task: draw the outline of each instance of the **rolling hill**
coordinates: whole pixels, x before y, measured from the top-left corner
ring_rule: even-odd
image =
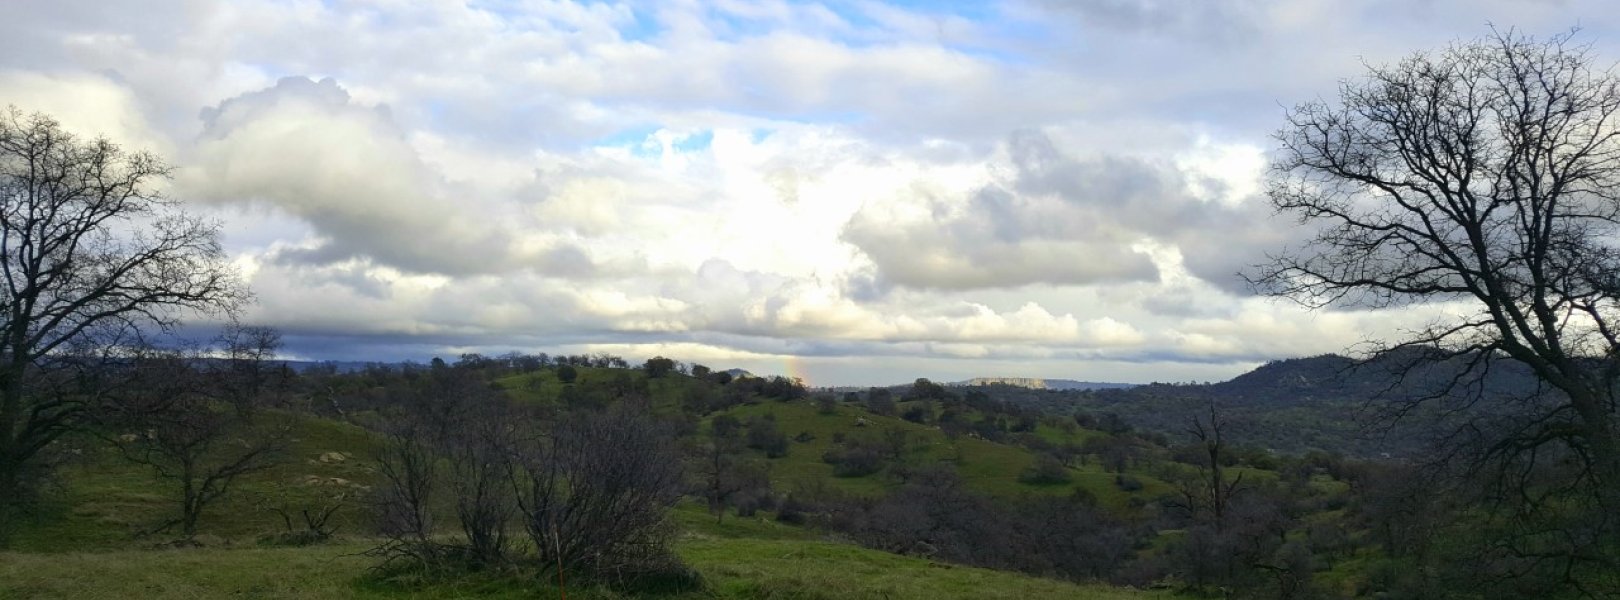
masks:
[[[32,518],[10,537],[10,549],[0,554],[0,586],[6,598],[214,597],[325,598],[412,597],[416,598],[533,597],[533,586],[516,586],[510,578],[471,577],[401,586],[398,582],[374,577],[364,551],[376,544],[365,498],[380,481],[373,460],[381,437],[367,429],[340,420],[300,413],[287,459],[276,468],[244,477],[227,498],[204,514],[198,548],[169,548],[163,535],[139,535],[173,509],[172,484],[85,437],[67,448],[74,457],[59,473],[59,484]],[[714,521],[702,505],[687,500],[674,512],[681,531],[675,550],[705,580],[705,590],[670,598],[1140,598],[1154,594],[1101,585],[1084,585],[943,563],[863,548],[815,530],[776,522],[768,515]],[[1039,485],[1022,482],[1018,475],[1036,460],[1031,449],[967,436],[950,437],[934,426],[869,413],[854,405],[838,404],[829,411],[809,398],[786,401],[756,397],[703,418],[703,425],[723,415],[745,420],[770,415],[793,441],[786,456],[770,460],[771,479],[780,490],[823,484],[854,494],[876,494],[900,484],[882,474],[837,478],[822,457],[836,438],[896,430],[910,440],[909,461],[952,465],[973,489],[1010,498],[1032,494],[1062,495],[1081,488],[1120,511],[1169,487],[1141,471],[1144,488],[1125,493],[1095,464],[1074,468],[1069,484]],[[549,406],[567,401],[576,386],[627,384],[650,395],[655,411],[677,411],[684,395],[712,384],[683,376],[649,378],[639,370],[581,368],[574,384],[562,383],[552,369],[495,379],[490,383],[517,401]],[[273,508],[297,509],[341,501],[338,538],[332,543],[290,548],[272,541],[283,524]],[[1101,433],[1042,425],[1033,435],[1056,442],[1078,442]],[[569,591],[581,598],[622,598],[621,591],[589,588]],[[361,384],[353,393],[369,398],[379,393]],[[344,418],[359,418],[369,413],[351,408]]]

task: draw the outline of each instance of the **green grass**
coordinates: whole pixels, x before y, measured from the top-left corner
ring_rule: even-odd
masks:
[[[352,538],[336,544],[298,548],[263,548],[250,545],[182,550],[126,549],[100,552],[0,553],[0,599],[205,598],[408,598],[412,599],[485,598],[555,598],[549,587],[506,576],[475,575],[455,580],[408,585],[376,578],[370,570],[377,560],[360,555],[371,542]],[[674,600],[705,598],[771,599],[870,598],[933,600],[939,598],[1144,598],[1165,596],[1100,585],[1079,585],[1004,572],[945,564],[826,541],[815,531],[774,522],[765,511],[750,519],[729,514],[719,523],[697,502],[683,502],[672,515],[684,533],[676,548],[682,559],[704,576],[706,590],[665,597]],[[572,599],[621,598],[626,594],[602,588],[571,589]]]
[[[943,462],[954,465],[961,477],[975,490],[1007,498],[1027,494],[1068,494],[1078,487],[1092,493],[1105,506],[1122,510],[1132,496],[1149,498],[1170,490],[1170,485],[1143,473],[1131,473],[1144,483],[1144,489],[1131,495],[1116,488],[1113,474],[1105,473],[1096,463],[1070,470],[1071,484],[1039,485],[1020,482],[1019,477],[1035,460],[1035,453],[1025,448],[966,436],[950,439],[936,427],[873,414],[853,406],[840,404],[832,414],[823,414],[810,402],[765,400],[755,404],[738,406],[716,414],[729,414],[743,421],[769,414],[775,415],[779,429],[791,439],[807,431],[813,438],[809,442],[793,442],[788,456],[770,461],[773,484],[779,489],[790,491],[799,486],[824,482],[836,489],[855,494],[876,494],[895,485],[881,473],[862,477],[835,477],[832,466],[822,461],[822,456],[835,446],[834,435],[877,437],[890,428],[906,431],[914,446],[909,460],[919,464]],[[1065,441],[1071,435],[1051,427],[1043,436]],[[1082,431],[1071,434],[1076,441],[1098,433]]]
[[[741,539],[737,540],[691,540],[680,545],[680,554],[704,575],[717,598],[859,599],[1026,598],[1113,599],[1164,597],[1129,589],[1092,585],[1081,585],[997,571],[957,566],[875,551],[840,543]]]
[[[784,524],[774,520],[775,512],[760,511],[755,517],[741,517],[730,511],[718,521],[702,502],[687,500],[678,505],[672,512],[672,518],[682,531],[689,536],[708,538],[744,538],[774,540],[810,540],[822,538],[821,534],[806,528]]]
[[[622,377],[628,377],[633,382],[639,383],[645,381],[650,396],[658,406],[672,408],[678,405],[682,394],[689,387],[711,384],[675,372],[663,377],[649,379],[643,369],[621,369],[576,367],[577,378],[573,384],[566,384],[557,379],[554,369],[544,369],[539,371],[500,378],[494,382],[512,398],[517,401],[544,405],[556,403],[563,389],[571,385],[582,386],[608,383]]]
[[[0,553],[0,599],[73,599],[92,600],[135,597],[161,599],[250,598],[295,598],[316,600],[346,598],[555,598],[551,586],[501,577],[473,577],[406,588],[377,580],[367,573],[373,559],[357,555],[368,546],[353,542],[340,545],[290,548],[195,549],[151,551],[131,550],[97,553],[34,554]],[[1168,596],[1100,585],[1079,585],[1010,573],[949,565],[831,542],[692,537],[677,546],[680,556],[705,577],[708,589],[663,598],[806,599],[884,599],[999,598],[1136,599]],[[581,599],[624,597],[608,589],[570,589],[570,597]]]
[[[129,463],[92,439],[81,440],[78,458],[60,471],[61,489],[49,495],[37,517],[11,537],[11,552],[0,553],[0,600],[15,598],[467,598],[545,598],[551,593],[507,576],[482,575],[410,586],[378,579],[368,571],[376,560],[357,555],[373,543],[357,537],[370,531],[358,501],[340,515],[340,543],[303,548],[259,547],[255,539],[281,529],[280,519],[265,506],[278,503],[294,509],[321,504],[340,491],[358,497],[377,480],[372,461],[380,439],[359,427],[323,419],[300,416],[294,443],[283,465],[242,478],[227,497],[208,509],[199,527],[210,547],[184,550],[150,549],[174,534],[137,538],[133,534],[173,515],[176,501],[175,483],[157,479],[149,468]],[[705,590],[666,598],[814,599],[819,598],[1136,598],[1160,596],[1105,586],[1084,586],[1016,574],[956,566],[880,552],[826,540],[822,532],[775,522],[767,511],[749,519],[729,514],[718,523],[699,502],[685,501],[672,515],[683,534],[676,551],[708,582]],[[789,439],[805,431],[815,439],[793,443],[789,456],[769,461],[780,492],[820,482],[854,493],[878,493],[896,484],[884,475],[838,479],[821,459],[835,435],[874,436],[891,427],[907,431],[915,446],[910,459],[919,463],[949,460],[975,489],[1002,496],[1068,493],[1076,487],[1089,489],[1108,506],[1123,506],[1129,498],[1095,465],[1073,471],[1073,483],[1047,486],[1022,484],[1017,477],[1035,458],[1028,449],[966,437],[950,440],[934,427],[873,415],[853,406],[841,405],[831,414],[821,414],[810,400],[783,402],[766,400],[726,411],[742,419],[771,413]],[[502,380],[499,384],[520,401],[553,403],[564,386],[546,371]],[[658,410],[674,410],[685,387],[704,383],[675,375],[646,381]],[[583,382],[625,375],[644,379],[640,370],[579,369]],[[1049,441],[1062,442],[1098,433],[1044,428],[1036,433]],[[573,591],[572,598],[624,598],[624,594],[600,588]],[[1165,484],[1138,474],[1149,487],[1138,495],[1154,494]]]
[[[775,414],[781,431],[791,439],[805,432],[814,437],[808,442],[793,442],[789,456],[769,461],[773,485],[785,492],[804,486],[825,485],[851,494],[876,495],[893,486],[882,474],[849,478],[834,477],[833,468],[820,459],[833,446],[833,435],[877,436],[886,428],[904,429],[917,445],[909,459],[915,463],[951,462],[968,485],[982,492],[1004,497],[1032,494],[1062,495],[1083,488],[1112,510],[1125,510],[1132,497],[1149,498],[1171,491],[1171,486],[1145,472],[1128,473],[1143,483],[1143,490],[1126,494],[1115,485],[1115,476],[1093,464],[1070,470],[1071,483],[1058,485],[1034,485],[1019,481],[1020,474],[1035,462],[1035,454],[1026,448],[964,436],[951,440],[936,427],[875,415],[853,405],[839,403],[833,414],[821,414],[810,400],[782,401],[761,398],[757,403],[738,406],[715,414],[729,414],[745,421],[751,417]],[[650,380],[641,369],[603,369],[580,367],[575,385],[603,383],[622,376],[647,383],[656,408],[675,411],[686,388],[710,384],[677,374]],[[502,378],[496,383],[515,399],[523,402],[552,404],[567,385],[557,380],[553,369]],[[1105,433],[1082,429],[1068,430],[1041,424],[1034,433],[1051,444],[1080,443]],[[977,419],[979,414],[966,410],[966,418]],[[901,411],[910,404],[901,402]],[[867,426],[856,426],[863,419]]]
[[[241,477],[229,494],[205,510],[198,531],[239,544],[251,544],[257,536],[281,530],[281,520],[268,506],[284,506],[293,510],[324,505],[340,494],[348,494],[351,506],[333,518],[343,531],[356,531],[366,526],[356,503],[376,477],[371,461],[377,441],[374,435],[353,425],[311,417],[300,418],[285,462],[270,469]],[[116,452],[91,440],[82,440],[80,457],[57,474],[63,486],[47,495],[37,515],[18,530],[10,540],[11,549],[38,552],[61,552],[91,548],[144,547],[173,537],[160,534],[144,538],[134,536],[174,516],[178,505],[178,483],[156,478],[150,468],[123,460]],[[333,453],[345,456],[339,461]]]

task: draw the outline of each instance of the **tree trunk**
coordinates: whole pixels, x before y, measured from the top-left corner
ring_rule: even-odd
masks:
[[[198,501],[199,491],[195,489],[191,466],[188,464],[183,467],[183,494],[181,524],[183,538],[187,540],[194,538],[196,531],[196,525],[201,506]]]
[[[21,367],[12,360],[0,374],[0,541],[3,541],[5,532],[9,530],[16,505],[22,494],[22,470],[27,458],[23,455],[19,423],[22,418],[22,402]]]
[[[22,492],[20,477],[20,463],[14,459],[7,448],[0,448],[0,547],[5,547],[8,534],[12,527],[16,508],[15,504]]]
[[[1613,419],[1603,411],[1600,404],[1595,402],[1587,403],[1576,400],[1575,405],[1578,412],[1582,415],[1592,456],[1594,474],[1598,490],[1598,497],[1605,515],[1620,515],[1620,445]]]

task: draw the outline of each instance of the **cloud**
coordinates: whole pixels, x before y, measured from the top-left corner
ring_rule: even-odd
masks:
[[[1070,3],[1020,0],[987,6],[867,2],[583,3],[156,2],[134,7],[66,0],[15,7],[0,24],[0,100],[54,113],[76,131],[97,132],[167,155],[178,168],[173,194],[227,222],[225,245],[261,297],[254,318],[284,328],[299,355],[353,359],[415,357],[465,350],[596,348],[700,357],[779,373],[786,357],[801,357],[814,379],[873,383],[995,374],[1129,380],[1219,378],[1268,358],[1334,350],[1436,316],[1423,310],[1310,312],[1251,296],[1235,273],[1300,236],[1287,221],[1273,219],[1261,194],[1270,131],[1280,124],[1282,105],[1334,93],[1335,82],[1377,62],[1481,32],[1485,20],[1548,33],[1579,22],[1603,56],[1615,55],[1613,11],[1600,2],[1188,1]]]
[[[203,112],[204,132],[193,153],[193,164],[182,176],[182,188],[189,197],[214,203],[266,203],[309,222],[321,239],[317,247],[283,257],[325,263],[363,257],[413,272],[459,274],[499,271],[512,268],[511,234],[488,220],[499,207],[478,211],[480,202],[457,199],[453,187],[433,175],[390,118],[387,108],[357,105],[335,80],[289,77],[270,88],[229,99]]]
[[[100,75],[81,73],[48,73],[8,70],[0,72],[0,107],[13,106],[26,113],[42,112],[59,121],[65,129],[82,138],[105,137],[129,150],[151,151],[161,156],[171,154],[173,149],[168,139],[151,125],[142,109],[140,99],[128,88],[114,79]]]
[[[874,262],[875,272],[853,274],[850,284],[856,293],[869,296],[886,285],[944,289],[991,288],[1040,284],[1063,286],[1158,282],[1162,276],[1147,248],[1153,243],[1179,248],[1182,261],[1194,275],[1231,291],[1243,290],[1238,271],[1263,258],[1263,249],[1277,247],[1287,234],[1269,218],[1263,200],[1253,195],[1253,185],[1236,191],[1217,175],[1208,175],[1209,161],[1184,167],[1168,161],[1105,153],[1083,159],[1059,148],[1050,136],[1036,131],[1020,131],[1009,137],[1001,156],[990,158],[986,183],[970,192],[932,188],[920,183],[913,194],[883,202],[870,202],[847,223],[842,236]]]
[[[1222,45],[1251,40],[1261,32],[1257,17],[1267,2],[1243,0],[1219,2],[1208,2],[1197,0],[1136,1],[1128,0],[1094,0],[1086,2],[1066,2],[1058,0],[1039,0],[1035,6],[1054,12],[1070,14],[1088,29],[1109,29],[1164,38],[1190,38],[1212,44]]]

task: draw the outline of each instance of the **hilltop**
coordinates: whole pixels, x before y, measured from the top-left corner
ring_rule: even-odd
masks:
[[[377,543],[369,499],[386,485],[375,460],[389,439],[374,428],[404,384],[429,372],[397,367],[315,372],[299,383],[322,394],[309,412],[286,413],[294,422],[293,443],[279,467],[243,477],[225,499],[204,514],[197,548],[153,550],[168,538],[141,533],[172,510],[172,483],[102,447],[89,435],[72,441],[73,459],[59,473],[59,488],[45,498],[36,516],[11,536],[9,553],[0,554],[0,582],[21,598],[116,597],[138,588],[148,597],[214,597],[243,594],[269,598],[393,597],[405,589],[367,574],[374,561],[361,555]],[[695,423],[699,437],[724,418],[750,424],[768,418],[788,441],[780,456],[749,447],[744,457],[768,464],[771,489],[803,499],[879,498],[907,487],[902,470],[946,466],[976,494],[1012,499],[1033,495],[1061,498],[1080,492],[1115,511],[1132,512],[1171,488],[1142,465],[1128,469],[1134,487],[1124,490],[1098,460],[1067,465],[1062,481],[1033,481],[1024,476],[1040,461],[1039,447],[1106,439],[1111,435],[1050,420],[1033,424],[1017,438],[996,440],[994,415],[963,407],[955,418],[992,423],[984,434],[948,433],[933,416],[923,420],[914,414],[938,399],[898,399],[894,414],[874,414],[862,403],[805,396],[786,398],[747,393],[728,405],[717,397],[731,387],[683,374],[651,377],[641,369],[581,367],[571,383],[560,380],[557,368],[507,374],[489,370],[487,382],[514,402],[548,411],[615,396],[645,395],[653,412],[673,418],[690,409],[695,397],[718,403]],[[735,508],[737,514],[717,520],[701,502],[685,500],[672,513],[680,532],[674,550],[705,580],[705,591],[671,598],[929,598],[965,596],[1019,598],[1139,598],[1146,592],[955,565],[925,556],[904,556],[851,543],[847,535],[777,519],[778,509]],[[328,543],[289,547],[277,541],[284,526],[275,509],[298,511],[338,506],[333,523],[340,533]],[[506,579],[474,579],[412,585],[411,597],[528,597],[533,592]],[[903,446],[871,472],[849,473],[827,459],[853,443],[900,439]],[[588,588],[569,590],[579,597],[619,597],[618,592]],[[295,579],[281,576],[289,568],[300,573]]]
[[[1328,598],[1398,589],[1422,596],[1421,580],[1384,580],[1381,575],[1464,559],[1437,547],[1432,559],[1412,557],[1399,547],[1414,518],[1469,519],[1436,502],[1426,478],[1399,462],[1364,463],[1329,454],[1273,452],[1267,441],[1345,447],[1350,406],[1391,374],[1390,364],[1326,356],[1275,362],[1223,383],[1069,391],[996,384],[957,387],[916,380],[912,385],[835,394],[810,391],[791,378],[739,376],[657,357],[636,368],[615,357],[489,358],[469,355],[456,362],[281,373],[260,415],[288,426],[289,442],[272,468],[245,474],[203,512],[194,537],[152,529],[176,512],[177,485],[108,445],[112,440],[137,441],[157,433],[88,430],[63,442],[56,476],[29,519],[9,532],[10,552],[0,555],[0,584],[24,598],[120,597],[137,588],[147,597],[548,597],[554,588],[525,522],[508,512],[509,559],[465,570],[400,557],[401,544],[431,544],[441,559],[465,551],[468,481],[468,465],[563,466],[663,447],[601,474],[617,485],[637,486],[633,470],[649,464],[680,465],[675,495],[646,508],[672,562],[667,580],[596,580],[574,573],[576,598],[620,598],[654,592],[665,598],[1133,598],[1209,594],[1237,586],[1263,596],[1306,586]],[[414,543],[391,532],[384,511],[401,496],[399,452],[498,436],[524,432],[491,461],[456,462],[471,446],[445,445],[416,464],[434,480],[421,487],[422,534]],[[586,453],[519,464],[531,441],[566,439],[568,423],[597,423],[604,438],[584,438]],[[1457,363],[1442,362],[1403,372],[1407,386],[1430,385],[1454,375]],[[486,492],[510,493],[538,471],[496,471]],[[229,435],[200,459],[210,465],[230,456],[246,439]],[[623,437],[611,420],[646,424],[651,446]],[[1484,382],[1518,393],[1523,374],[1505,368]],[[298,523],[329,512],[321,527]]]
[[[1421,350],[1405,350],[1364,361],[1333,354],[1272,361],[1227,381],[1212,383],[1162,383],[1106,388],[1060,390],[1001,384],[977,387],[996,399],[1038,408],[1046,414],[1063,415],[1084,414],[1113,415],[1136,427],[1180,436],[1193,418],[1206,414],[1213,404],[1230,424],[1229,433],[1235,441],[1291,455],[1320,450],[1367,458],[1396,458],[1422,455],[1435,437],[1452,425],[1442,417],[1443,407],[1468,402],[1477,395],[1482,407],[1510,411],[1514,401],[1539,394],[1536,377],[1520,364],[1503,362],[1482,373],[1467,372],[1468,356],[1433,361]],[[1405,412],[1403,420],[1390,418],[1415,399],[1437,397],[1439,401]],[[1447,389],[1454,380],[1467,384]]]

